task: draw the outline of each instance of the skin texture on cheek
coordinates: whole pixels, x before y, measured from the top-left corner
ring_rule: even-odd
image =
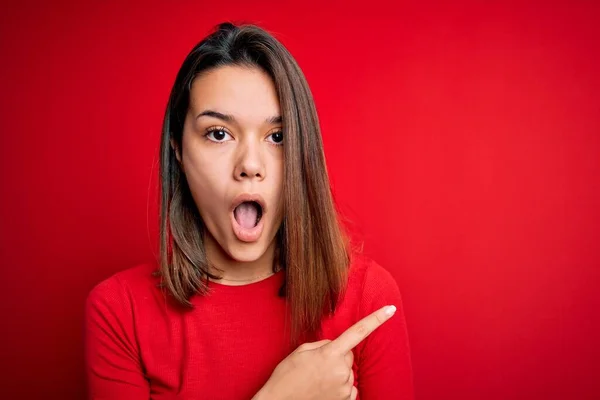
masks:
[[[268,75],[257,69],[234,66],[227,66],[206,72],[195,79],[190,94],[190,108],[185,122],[181,148],[180,162],[193,197],[206,228],[204,244],[210,261],[230,275],[240,276],[246,273],[254,273],[272,267],[276,235],[282,221],[283,155],[282,143],[276,143],[277,133],[282,131],[279,104],[274,84]],[[260,195],[265,200],[266,210],[261,219],[264,227],[258,239],[250,243],[241,241],[236,237],[232,225],[232,204],[235,197],[243,193]]]
[[[201,217],[208,232],[212,237],[224,239],[227,235],[227,225],[229,221],[226,214],[227,200],[226,196],[227,188],[227,180],[212,171],[216,165],[216,160],[212,160],[211,157],[203,157],[203,158],[184,156],[185,173],[188,180],[193,198]],[[224,167],[223,172],[228,171]]]

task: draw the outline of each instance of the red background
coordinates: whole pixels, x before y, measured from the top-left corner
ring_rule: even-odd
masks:
[[[83,302],[88,291],[101,279],[152,257],[156,230],[156,159],[162,116],[170,87],[185,55],[215,24],[226,19],[255,21],[275,33],[296,57],[312,87],[322,122],[326,153],[337,200],[355,225],[354,234],[365,242],[365,251],[392,272],[403,291],[412,347],[417,399],[600,399],[599,243],[600,231],[600,77],[600,8],[595,1],[541,3],[534,5],[487,2],[407,3],[390,5],[374,1],[356,3],[319,1],[285,5],[281,2],[167,2],[157,5],[110,2],[74,2],[67,4],[21,1],[3,5],[0,13],[2,114],[0,142],[2,295],[0,299],[2,398],[83,398],[85,391],[82,352]]]

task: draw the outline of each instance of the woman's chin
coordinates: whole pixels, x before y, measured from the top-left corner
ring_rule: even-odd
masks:
[[[231,259],[238,262],[254,262],[258,260],[265,255],[268,248],[261,243],[257,243],[253,243],[237,244],[229,247],[227,252]]]
[[[257,240],[252,242],[246,242],[239,240],[235,234],[226,233],[215,237],[207,230],[204,238],[206,251],[209,258],[213,258],[215,262],[224,257],[223,262],[227,262],[227,258],[231,261],[235,262],[246,263],[256,262],[265,257],[274,256],[276,243],[275,235],[269,236],[263,236]]]

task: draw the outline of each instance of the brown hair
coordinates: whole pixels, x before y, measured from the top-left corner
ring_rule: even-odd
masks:
[[[185,115],[188,110],[191,83],[198,74],[225,65],[240,65],[260,68],[270,75],[277,89],[282,114],[284,133],[284,156],[283,221],[277,235],[278,245],[277,257],[280,264],[285,270],[285,282],[280,292],[287,300],[291,313],[291,340],[296,343],[302,334],[311,337],[319,330],[322,316],[333,312],[345,287],[350,259],[347,241],[340,224],[330,188],[318,119],[311,92],[304,76],[296,62],[284,46],[265,30],[253,25],[236,26],[230,23],[223,23],[210,35],[193,48],[182,64],[171,92],[164,118],[160,154],[161,209],[160,218],[160,272],[162,284],[180,304],[191,307],[190,297],[195,294],[207,294],[207,278],[218,279],[209,272],[202,239],[204,226],[171,144],[181,145]]]

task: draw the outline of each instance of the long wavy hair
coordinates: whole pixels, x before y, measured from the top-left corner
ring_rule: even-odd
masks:
[[[190,296],[207,294],[207,278],[219,279],[210,274],[202,237],[204,226],[171,142],[176,144],[175,148],[181,148],[184,120],[188,110],[191,84],[195,77],[209,70],[228,65],[236,65],[260,68],[271,77],[276,87],[282,113],[284,136],[284,154],[283,221],[276,236],[277,244],[276,260],[285,271],[285,280],[279,296],[285,296],[290,312],[292,342],[297,342],[300,336],[311,337],[319,330],[322,317],[334,311],[346,284],[350,255],[347,238],[338,218],[330,188],[318,118],[311,92],[302,71],[286,48],[270,34],[261,28],[253,25],[236,26],[230,23],[223,23],[211,34],[194,47],[185,59],[177,75],[171,91],[164,118],[160,152],[160,268],[161,284],[182,306],[191,307]]]

